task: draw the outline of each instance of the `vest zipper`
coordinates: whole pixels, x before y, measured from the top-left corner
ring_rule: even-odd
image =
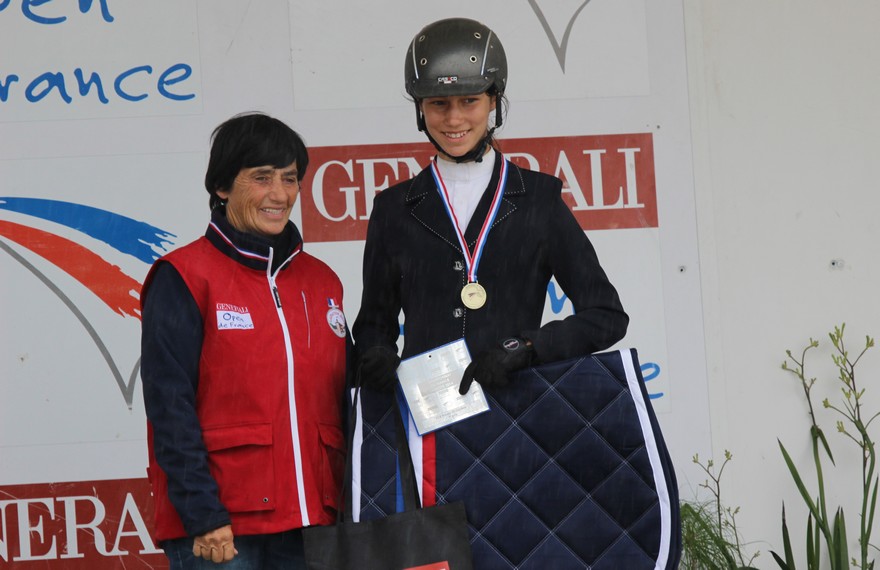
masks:
[[[267,276],[276,306],[279,320],[283,331],[287,360],[287,365],[289,400],[288,402],[294,461],[294,467],[302,526],[306,527],[311,525],[305,488],[303,463],[296,401],[294,356],[291,337],[285,317],[275,279],[280,267],[273,273],[271,269],[274,249],[270,247],[269,254],[269,264],[266,271]]]

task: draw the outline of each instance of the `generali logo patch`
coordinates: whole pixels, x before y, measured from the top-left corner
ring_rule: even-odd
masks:
[[[563,197],[584,230],[643,228],[658,227],[653,141],[651,132],[614,135],[505,139],[500,142],[502,153],[516,165],[556,175],[563,180]],[[374,145],[315,147],[310,149],[310,178],[304,186],[301,195],[303,238],[309,242],[364,241],[374,196],[398,182],[412,178],[428,164],[437,151],[427,142],[419,144]]]

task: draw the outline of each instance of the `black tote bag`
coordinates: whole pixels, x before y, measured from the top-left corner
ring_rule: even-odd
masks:
[[[472,570],[473,566],[464,503],[458,502],[421,508],[413,466],[402,418],[398,406],[394,405],[396,417],[396,439],[405,511],[379,519],[353,523],[350,513],[340,514],[336,525],[308,527],[303,530],[306,564],[310,570]],[[359,378],[355,391],[350,425],[353,429],[360,386]],[[344,480],[349,481],[351,474],[351,435],[349,443]],[[350,485],[344,484],[343,498]],[[339,505],[347,505],[343,499]]]

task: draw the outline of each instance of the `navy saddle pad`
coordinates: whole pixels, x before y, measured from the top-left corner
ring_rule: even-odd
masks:
[[[462,500],[466,507],[476,569],[484,570],[513,568],[534,570],[587,568],[597,570],[676,569],[681,549],[678,495],[673,467],[643,381],[635,349],[604,353],[538,366],[513,374],[507,387],[485,390],[492,410],[422,437],[410,426],[410,444],[424,496],[433,492],[438,504]],[[363,390],[353,450],[352,506],[356,517],[366,521],[400,510],[391,396]]]

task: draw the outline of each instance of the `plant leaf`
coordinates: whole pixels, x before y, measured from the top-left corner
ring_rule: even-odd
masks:
[[[806,504],[815,518],[817,525],[822,521],[817,507],[806,488],[794,463],[781,441],[777,440],[785,461],[797,487],[800,492],[803,499]]]
[[[795,570],[795,568],[784,561],[772,550],[770,552],[776,562],[779,566],[781,570]]]
[[[817,428],[819,438],[832,464],[836,466],[833,455],[824,433],[821,429]]]
[[[782,529],[784,549],[785,559],[785,564],[784,568],[788,570],[795,570],[796,568],[794,560],[789,531],[787,525],[785,509],[785,506],[783,502],[782,513]],[[773,555],[778,559],[774,552]]]
[[[812,538],[814,549],[813,557],[811,561],[811,570],[820,570],[822,546],[821,535],[820,529],[818,524],[816,524],[813,529]],[[808,518],[808,530],[811,523],[812,525],[812,514],[810,514]]]
[[[839,507],[835,515],[833,535],[834,539],[833,552],[830,552],[831,556],[831,564],[833,570],[849,570],[849,557],[844,514],[842,508]]]
[[[817,542],[814,542],[814,538],[812,514],[809,514],[808,517],[806,539],[807,569],[810,570],[819,570],[820,552],[816,549],[821,545],[817,544],[819,537],[815,537]]]
[[[875,478],[873,484],[873,491],[867,518],[867,528],[864,534],[869,538],[872,532],[874,516],[878,494],[878,482],[880,482],[880,478]]]

